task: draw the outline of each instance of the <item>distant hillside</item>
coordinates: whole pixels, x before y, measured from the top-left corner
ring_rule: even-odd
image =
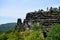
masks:
[[[0,25],[0,32],[4,32],[9,30],[15,27],[16,25],[16,23],[6,23],[8,24],[4,24]]]

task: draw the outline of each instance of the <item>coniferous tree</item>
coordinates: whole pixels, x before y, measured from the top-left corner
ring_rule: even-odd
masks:
[[[47,6],[47,10],[48,12],[48,8]]]
[[[52,14],[53,10],[52,9],[54,8],[50,7],[50,11]]]
[[[59,5],[59,9],[60,11],[60,7]]]

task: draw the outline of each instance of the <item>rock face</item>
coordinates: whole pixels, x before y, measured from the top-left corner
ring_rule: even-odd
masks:
[[[22,22],[20,18],[17,20],[17,25],[22,24]]]
[[[22,22],[20,18],[17,20],[17,24],[16,29],[18,29],[18,31],[23,31],[22,24]]]
[[[41,13],[37,12],[33,12],[27,13],[26,18],[26,20],[25,18],[23,23],[27,28],[31,29],[32,27],[32,25],[35,21],[37,24],[37,25],[41,22],[43,22],[43,26],[46,31],[50,30],[50,25],[53,23],[58,23],[58,19],[57,15],[58,17],[58,12],[49,12],[45,11]]]
[[[49,31],[51,27],[52,24],[55,23],[60,23],[58,20],[58,15],[60,12],[60,6],[59,9],[55,8],[53,8],[51,7],[49,11],[46,11],[40,10],[37,12],[38,11],[32,12],[30,12],[26,14],[26,18],[24,19],[23,24],[21,20],[22,19],[18,19],[17,24],[17,29],[18,27],[20,31],[21,30],[24,28],[28,29],[32,29],[34,23],[37,23],[37,26],[39,26],[41,21],[42,23],[43,21],[43,27],[45,31]],[[23,25],[25,26],[20,26]]]

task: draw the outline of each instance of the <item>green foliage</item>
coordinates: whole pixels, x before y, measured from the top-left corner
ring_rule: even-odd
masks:
[[[0,34],[0,40],[45,40],[44,36],[43,35],[42,30],[43,28],[41,26],[43,26],[42,23],[40,23],[40,28],[41,30],[38,31],[36,28],[37,26],[35,22],[34,26],[36,27],[33,27],[33,30],[26,30],[22,32],[18,32],[18,30],[12,31],[9,33],[4,33]],[[47,40],[60,40],[60,31],[59,33],[60,29],[60,24],[53,24],[51,27],[51,29],[48,33],[48,35],[46,39]]]
[[[3,34],[0,34],[0,40],[7,40],[7,35],[5,33],[1,33]]]
[[[25,40],[44,40],[43,34],[41,32],[37,31],[32,31],[32,32],[29,36],[25,37]]]
[[[22,23],[17,23],[17,25],[15,29],[19,31],[18,32],[26,30],[25,29],[25,28]]]
[[[39,24],[38,23],[34,23],[32,27],[32,30],[26,30],[25,27],[23,26],[21,19],[18,19],[17,26],[16,23],[8,23],[8,24],[2,24],[2,25],[0,25],[0,32],[2,32],[2,31],[8,31],[4,33],[0,33],[0,40],[60,40],[60,24],[53,24],[52,22],[51,24],[53,24],[51,27],[51,30],[49,32],[47,32],[48,34],[46,39],[44,38],[45,34],[43,34],[45,32],[43,27],[43,22],[41,22]],[[35,13],[38,13],[38,14],[35,14],[39,16],[41,16],[39,15],[40,12],[41,14],[45,12],[47,13],[53,13],[54,12],[54,13],[57,12],[58,13],[58,20],[60,21],[60,13],[58,13],[58,9],[57,8],[53,8],[51,7],[50,9],[47,8],[47,12],[46,11],[43,11],[43,9],[40,10],[38,10],[38,12],[36,10]],[[59,7],[59,12],[60,12],[60,7]],[[11,28],[14,28],[14,29],[10,30]],[[15,26],[16,25],[16,28],[14,28]],[[30,13],[28,15],[31,15]],[[26,19],[28,19],[27,16]],[[33,16],[33,15],[32,16]],[[35,16],[35,15],[34,16]],[[34,18],[35,19],[35,18]],[[50,22],[49,22],[50,23]],[[38,25],[37,24],[38,24]],[[9,31],[8,30],[9,30]]]
[[[54,24],[50,27],[52,27],[48,34],[48,38],[47,36],[46,40],[60,40],[60,24]]]
[[[44,37],[42,32],[40,31],[30,30],[26,30],[26,31],[19,33],[23,40],[44,40]]]
[[[53,9],[51,6],[49,11],[52,12],[53,12],[52,8]]]
[[[17,31],[15,32],[13,32],[9,33],[7,37],[9,38],[6,40],[21,40]]]
[[[27,30],[23,32],[20,32],[19,34],[22,40],[26,40],[24,39],[32,33],[32,31],[31,30]]]
[[[43,30],[43,25],[42,24],[44,23],[40,22],[38,27],[37,23],[34,23],[33,26],[32,30],[29,31],[27,35],[27,37],[26,35],[24,40],[44,40],[44,37],[42,32]],[[27,33],[26,31],[25,35]]]
[[[27,31],[19,32],[17,31],[6,34],[4,33],[0,35],[0,40],[44,40],[44,37],[42,32],[41,31],[31,30],[25,30]]]
[[[60,7],[59,5],[59,9],[60,11]]]
[[[8,24],[4,24],[0,25],[0,32],[5,32],[10,30],[16,26],[16,23],[6,23]]]
[[[43,26],[43,22],[40,22],[39,25],[41,31],[43,32],[44,30]]]
[[[43,9],[40,10],[39,8],[38,13],[42,13],[43,11]]]
[[[60,22],[60,12],[58,15],[58,19]]]
[[[38,26],[37,23],[34,23],[33,26],[33,30],[38,31],[44,31],[43,24],[43,22],[40,22]]]
[[[34,23],[33,26],[32,30],[33,29],[34,30],[38,30],[37,23]]]

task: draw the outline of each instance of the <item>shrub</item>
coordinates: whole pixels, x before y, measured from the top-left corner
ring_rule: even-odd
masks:
[[[48,38],[47,36],[46,40],[60,40],[60,24],[53,24],[51,27],[51,29],[48,33]]]
[[[5,33],[1,33],[3,34],[0,34],[0,40],[7,40],[7,35]]]

